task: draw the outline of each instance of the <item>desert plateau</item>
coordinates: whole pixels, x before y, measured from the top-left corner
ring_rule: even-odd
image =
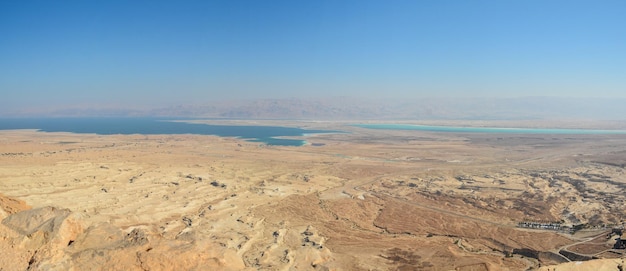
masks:
[[[275,146],[236,138],[205,135],[108,135],[22,130],[0,130],[0,270],[468,270],[624,270],[624,249],[619,247],[626,214],[626,135],[444,133],[440,132],[365,129],[338,122],[254,121],[256,125],[273,125],[344,131],[303,137],[308,143],[302,146]]]
[[[626,271],[626,34],[626,1],[382,1],[378,0],[222,1],[31,1],[0,1],[0,271],[109,271],[257,271]]]

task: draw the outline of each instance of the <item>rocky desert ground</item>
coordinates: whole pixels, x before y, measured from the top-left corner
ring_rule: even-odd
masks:
[[[283,124],[347,131],[341,134],[324,134],[307,137],[309,144],[299,147],[270,146],[238,139],[195,135],[107,135],[38,132],[33,130],[0,131],[0,270],[535,270],[624,270],[624,249],[614,249],[626,216],[626,135],[459,134],[406,131],[370,130],[333,123],[307,122]]]

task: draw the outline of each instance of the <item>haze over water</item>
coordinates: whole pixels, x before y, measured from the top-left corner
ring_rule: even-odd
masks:
[[[476,133],[499,134],[581,134],[626,134],[626,130],[610,130],[588,129],[557,129],[535,128],[508,128],[486,127],[466,127],[444,126],[416,125],[404,124],[357,124],[356,127],[371,129],[396,130],[407,130],[418,131],[439,132],[462,133]]]
[[[225,137],[235,137],[270,145],[293,146],[301,146],[307,142],[303,140],[281,138],[277,137],[298,137],[306,134],[325,133],[334,131],[312,130],[289,127],[236,125],[214,125],[167,121],[161,121],[156,119],[138,118],[45,118],[43,119],[0,119],[0,130],[25,129],[35,129],[45,132],[56,132],[89,133],[105,135],[122,134],[141,134],[145,135],[164,134],[182,134],[215,135]]]

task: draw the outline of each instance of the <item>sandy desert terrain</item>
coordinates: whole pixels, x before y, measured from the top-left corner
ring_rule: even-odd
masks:
[[[623,265],[624,249],[613,249],[618,233],[613,230],[622,226],[626,217],[626,135],[529,135],[459,134],[374,130],[311,121],[306,127],[343,130],[351,133],[318,135],[307,138],[310,144],[299,147],[266,146],[233,138],[193,135],[111,135],[44,133],[31,130],[0,131],[0,270],[534,270],[575,270],[593,264],[595,270],[614,270]],[[560,229],[519,228],[520,222],[559,225]]]

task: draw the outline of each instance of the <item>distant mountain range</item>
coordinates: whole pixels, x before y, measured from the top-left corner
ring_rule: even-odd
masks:
[[[193,105],[183,105],[155,108],[92,107],[71,107],[59,109],[38,110],[26,110],[19,112],[1,112],[2,116],[9,117],[47,116],[58,117],[138,117],[145,116],[168,117],[225,118],[232,119],[308,119],[331,120],[404,120],[408,119],[425,120],[453,119],[462,120],[522,120],[545,119],[587,119],[620,120],[626,119],[626,99],[538,97],[512,98],[472,98],[468,99],[458,98],[396,99],[379,100],[345,97],[318,99],[265,99],[217,101]]]

